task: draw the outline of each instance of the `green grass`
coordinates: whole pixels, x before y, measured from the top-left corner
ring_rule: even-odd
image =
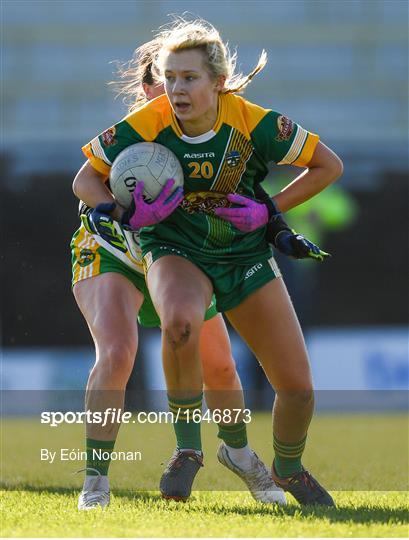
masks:
[[[253,502],[248,493],[234,492],[198,492],[185,504],[164,501],[155,493],[131,493],[124,491],[115,492],[109,510],[84,513],[76,511],[77,490],[40,489],[31,491],[4,491],[2,505],[3,518],[2,535],[9,537],[146,537],[277,537],[333,537],[404,537],[408,536],[407,513],[407,501],[402,493],[356,492],[335,492],[338,508],[327,510],[311,510],[303,509],[292,503],[285,508],[273,508]]]
[[[57,462],[52,465],[39,461],[39,448],[44,447],[55,449],[62,447],[82,449],[82,426],[66,426],[59,428],[39,425],[39,419],[11,420],[3,421],[2,440],[2,460],[1,535],[10,537],[236,537],[407,537],[409,533],[407,482],[408,464],[407,419],[402,415],[387,416],[316,416],[310,431],[310,442],[304,460],[307,466],[331,492],[337,504],[337,509],[320,509],[302,508],[289,496],[289,506],[280,508],[255,503],[247,492],[242,491],[241,481],[218,464],[215,457],[217,443],[215,426],[203,425],[206,466],[199,473],[191,499],[186,504],[163,501],[156,490],[163,464],[170,455],[173,445],[171,426],[123,426],[117,445],[117,450],[140,450],[143,456],[142,462],[115,462],[111,466],[112,503],[106,511],[80,513],[75,509],[83,475],[71,474],[83,466],[82,462]],[[249,427],[250,443],[269,465],[271,460],[271,417],[267,414],[257,414]]]

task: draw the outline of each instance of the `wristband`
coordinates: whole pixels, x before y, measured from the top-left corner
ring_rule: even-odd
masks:
[[[279,213],[272,217],[267,225],[266,236],[267,240],[275,246],[273,247],[277,247],[277,239],[280,233],[285,231],[288,233],[293,234],[293,232],[285,221],[280,213]]]
[[[280,214],[282,214],[281,213],[276,204],[273,198],[269,197],[262,201],[266,206],[268,211],[269,221],[274,217]]]

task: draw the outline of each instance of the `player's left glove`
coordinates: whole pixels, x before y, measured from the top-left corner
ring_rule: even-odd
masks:
[[[288,226],[276,204],[273,198],[270,197],[260,184],[255,184],[255,196],[265,204],[268,211],[268,223],[266,229],[266,240],[270,243],[277,249],[284,254],[295,259],[300,259],[311,258],[321,262],[326,258],[332,255],[323,251],[313,243],[302,235],[297,233]]]
[[[233,203],[242,205],[241,207],[233,208],[216,208],[214,211],[215,215],[230,222],[238,229],[243,232],[251,232],[267,224],[269,217],[268,210],[266,204],[254,200],[237,194],[228,194],[227,197],[228,201]]]
[[[116,229],[114,220],[109,213],[115,209],[116,205],[113,201],[112,203],[102,203],[97,205],[95,209],[89,209],[85,214],[81,214],[80,218],[84,226],[89,233],[98,235],[107,242],[114,247],[125,253],[127,249],[124,236],[119,233]]]

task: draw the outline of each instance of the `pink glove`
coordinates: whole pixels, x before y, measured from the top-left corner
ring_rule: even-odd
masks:
[[[230,194],[226,196],[230,202],[243,205],[242,207],[236,208],[216,208],[214,211],[215,215],[230,222],[238,229],[243,232],[251,232],[267,224],[269,220],[268,210],[266,205],[249,198],[236,194]]]
[[[133,230],[137,230],[143,227],[153,225],[167,218],[179,205],[183,199],[183,187],[179,187],[171,194],[172,188],[175,182],[174,179],[168,179],[165,185],[159,195],[152,203],[146,203],[143,199],[144,181],[138,182],[133,193],[133,200],[130,208],[124,214],[121,220],[121,224]]]

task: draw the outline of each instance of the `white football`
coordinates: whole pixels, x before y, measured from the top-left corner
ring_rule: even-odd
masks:
[[[112,165],[109,182],[112,193],[121,206],[128,209],[132,200],[132,194],[138,181],[144,181],[144,198],[149,202],[156,198],[164,186],[167,180],[171,178],[175,179],[174,189],[183,185],[183,170],[175,154],[167,148],[157,143],[149,142],[142,142],[130,146],[123,150],[115,159]]]

